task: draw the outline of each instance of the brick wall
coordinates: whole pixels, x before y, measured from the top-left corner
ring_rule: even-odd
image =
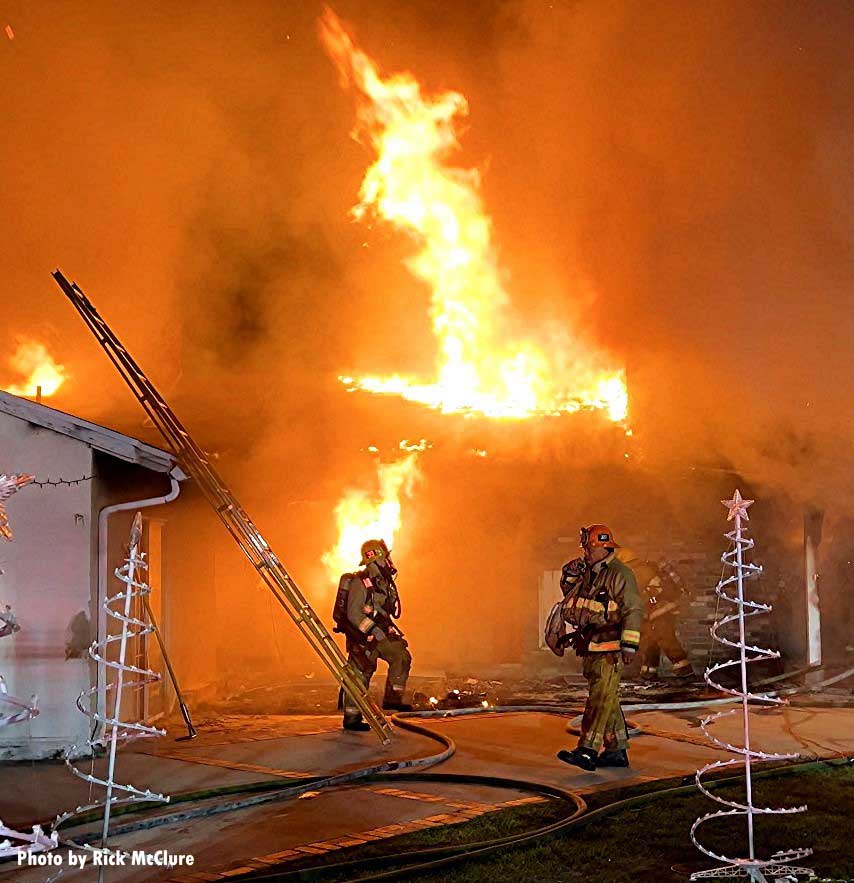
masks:
[[[715,589],[723,571],[721,555],[726,549],[726,542],[722,536],[718,548],[703,547],[699,540],[675,540],[671,537],[664,540],[658,548],[645,550],[645,554],[654,555],[662,554],[671,560],[682,577],[689,592],[680,609],[677,632],[698,674],[704,670],[709,661],[711,651],[713,661],[728,658],[736,652],[718,643],[713,644],[710,634],[711,624],[736,610],[735,606],[718,599]],[[798,619],[787,600],[800,599],[797,560],[780,561],[770,558],[762,559],[750,552],[745,559],[763,565],[763,575],[745,582],[746,597],[750,600],[772,604],[772,613],[749,617],[746,624],[748,643],[780,650],[789,669],[800,663],[799,641],[793,639],[792,632],[797,630]],[[737,622],[721,632],[728,637],[737,637]],[[735,596],[736,588],[733,584],[729,593]],[[663,662],[663,672],[669,667]],[[734,572],[726,568],[726,575]]]

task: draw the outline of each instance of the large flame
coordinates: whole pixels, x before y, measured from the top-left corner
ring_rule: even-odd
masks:
[[[17,349],[8,362],[13,372],[27,379],[4,388],[13,395],[34,397],[40,392],[41,396],[46,397],[54,395],[66,379],[67,375],[66,369],[52,358],[44,344],[30,338],[19,338]]]
[[[411,235],[420,249],[408,262],[409,269],[432,291],[431,322],[438,345],[436,379],[424,382],[403,375],[340,378],[349,388],[403,397],[443,411],[511,418],[601,408],[613,422],[626,418],[628,402],[624,372],[611,366],[603,354],[564,333],[564,340],[547,348],[545,343],[512,333],[509,301],[492,238],[492,224],[482,202],[478,170],[450,167],[445,160],[458,146],[455,121],[468,113],[466,98],[453,91],[426,99],[411,73],[382,77],[373,61],[355,45],[333,12],[326,8],[320,24],[321,38],[340,70],[343,83],[358,90],[358,133],[366,138],[378,156],[365,175],[353,215],[361,220],[369,211]]]
[[[421,478],[417,460],[424,445],[411,446],[401,442],[401,450],[406,452],[402,458],[393,462],[377,463],[377,485],[375,493],[361,488],[350,488],[336,506],[335,513],[338,530],[338,539],[336,545],[321,557],[331,579],[337,580],[341,574],[359,566],[361,544],[370,539],[383,539],[392,550],[396,535],[400,527],[402,498],[411,496],[415,483]]]

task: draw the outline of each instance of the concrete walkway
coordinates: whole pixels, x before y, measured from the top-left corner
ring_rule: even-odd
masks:
[[[150,868],[112,869],[107,879],[119,881],[224,879],[239,869],[330,851],[423,828],[455,823],[532,798],[512,789],[402,781],[398,784],[380,783],[353,786],[205,818],[179,822],[114,838],[111,846],[149,850],[165,849],[195,855],[194,867],[181,871]],[[194,742],[176,742],[168,736],[123,753],[118,761],[119,780],[171,793],[355,769],[387,759],[424,756],[438,751],[436,742],[399,730],[390,749],[382,749],[374,735],[342,733],[338,716],[283,716],[224,719],[206,727]],[[428,721],[430,727],[451,737],[458,747],[455,756],[441,766],[442,772],[497,776],[558,785],[581,794],[649,780],[691,774],[705,762],[729,756],[702,743],[697,711],[673,713],[635,712],[630,719],[658,734],[636,736],[631,743],[632,768],[586,773],[556,761],[555,751],[574,744],[561,717],[536,713],[487,714]],[[854,709],[784,708],[754,715],[753,733],[757,745],[767,751],[791,752],[811,757],[854,752]],[[88,801],[88,786],[78,782],[59,764],[0,766],[0,818],[15,824],[52,817],[58,810]],[[44,881],[45,869],[18,869],[0,864],[0,880]],[[738,742],[739,728],[735,719],[717,724],[721,737]],[[89,871],[77,878],[91,879]]]

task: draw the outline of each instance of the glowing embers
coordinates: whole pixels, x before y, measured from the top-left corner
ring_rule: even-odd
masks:
[[[45,345],[33,339],[20,337],[14,353],[8,361],[9,367],[21,380],[4,388],[13,395],[35,397],[39,395],[46,397],[54,395],[67,378],[66,369],[52,358]]]
[[[406,263],[411,272],[431,289],[431,326],[438,345],[435,379],[421,380],[403,375],[340,378],[350,389],[405,398],[443,412],[516,419],[590,409],[602,411],[611,421],[620,422],[627,416],[628,403],[624,372],[599,350],[561,326],[546,329],[536,338],[519,332],[493,241],[492,224],[481,199],[479,171],[449,166],[448,157],[458,146],[456,121],[468,113],[466,98],[453,91],[429,98],[422,95],[419,83],[408,73],[382,78],[372,60],[355,46],[334,13],[327,9],[321,21],[321,36],[329,54],[337,63],[344,85],[355,89],[358,101],[358,135],[371,146],[377,157],[365,174],[353,216],[359,220],[370,212],[410,235],[419,249]]]
[[[404,456],[392,462],[376,461],[375,472],[370,479],[371,490],[361,486],[348,489],[337,504],[335,513],[338,535],[336,545],[321,557],[331,579],[337,581],[341,574],[356,568],[359,564],[361,544],[369,539],[383,539],[393,551],[395,537],[401,525],[402,500],[411,496],[414,486],[421,477],[418,462],[419,455],[430,445],[423,438],[417,445],[404,440],[399,447]]]

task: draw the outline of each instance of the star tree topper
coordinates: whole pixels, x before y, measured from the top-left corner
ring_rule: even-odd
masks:
[[[746,500],[742,498],[739,489],[735,489],[733,498],[729,500],[721,500],[722,505],[728,509],[728,516],[727,520],[730,521],[737,517],[741,517],[745,520],[750,520],[746,509],[753,504],[754,500]]]

